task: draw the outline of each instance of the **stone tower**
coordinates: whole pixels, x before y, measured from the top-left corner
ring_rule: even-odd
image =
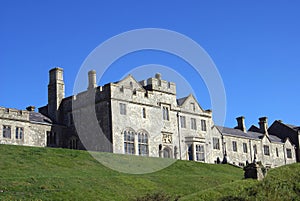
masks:
[[[61,102],[65,96],[65,88],[63,78],[63,69],[58,67],[54,68],[49,71],[49,76],[48,95],[48,115],[51,119],[51,120],[55,122],[59,122],[59,109]]]

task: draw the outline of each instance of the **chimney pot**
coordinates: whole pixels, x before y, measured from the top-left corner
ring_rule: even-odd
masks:
[[[260,132],[264,134],[268,134],[268,130],[267,117],[261,117],[260,119],[259,117],[259,122]]]
[[[160,73],[156,73],[155,76],[156,79],[161,80],[161,74]]]
[[[88,89],[93,89],[97,87],[96,82],[96,71],[94,70],[92,70],[88,72],[88,78],[89,82]]]
[[[236,118],[237,122],[238,125],[234,128],[237,129],[239,129],[246,133],[246,131],[245,120],[244,122],[245,118],[244,116],[241,116]]]
[[[29,106],[25,109],[28,111],[35,111],[35,106]]]

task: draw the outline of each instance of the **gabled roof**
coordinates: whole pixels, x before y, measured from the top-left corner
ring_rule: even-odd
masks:
[[[252,125],[249,129],[249,131],[255,132],[259,133],[260,131],[260,129],[254,125]]]
[[[248,139],[256,139],[258,140],[263,138],[264,136],[264,134],[256,132],[251,131],[243,132],[242,130],[231,128],[219,126],[216,126],[221,133],[225,136],[231,136],[240,137]],[[279,138],[273,135],[268,135],[269,140],[272,142],[281,142],[283,141]]]
[[[186,97],[185,97],[178,99],[177,98],[177,102],[178,106],[182,106],[184,102],[185,102],[188,97],[187,95]]]
[[[37,112],[30,111],[29,114],[29,121],[32,122],[46,124],[52,124],[52,123],[51,119],[50,119],[42,114]]]
[[[193,95],[194,94],[189,94],[188,96],[178,99],[177,98],[177,102],[178,106],[183,106],[185,103],[186,105],[186,103],[188,99],[192,99],[198,106],[200,109],[200,110],[204,111],[202,107],[200,105],[197,100]]]
[[[115,84],[121,85],[126,82],[129,81],[133,83],[134,83],[135,87],[136,86],[135,88],[136,90],[145,91],[144,87],[130,74],[128,75],[123,79],[117,82],[115,82]]]
[[[297,126],[289,124],[285,124],[286,126],[296,131],[298,131],[300,128],[299,126]]]

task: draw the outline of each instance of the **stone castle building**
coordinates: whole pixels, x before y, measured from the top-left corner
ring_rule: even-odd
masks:
[[[275,167],[296,162],[295,144],[297,148],[299,141],[290,141],[292,136],[277,129],[268,132],[267,118],[259,118],[259,127],[253,126],[247,131],[245,127],[244,117],[237,118],[238,124],[234,129],[214,125],[211,110],[203,110],[193,95],[177,99],[176,94],[176,84],[162,79],[161,75],[157,74],[152,78],[138,82],[130,75],[120,81],[102,86],[96,86],[96,72],[91,70],[88,74],[89,83],[86,91],[65,98],[65,89],[63,77],[63,69],[59,68],[49,70],[48,102],[46,106],[39,108],[39,112],[35,112],[33,107],[28,107],[26,111],[0,108],[0,143],[39,146],[60,147],[74,149],[83,149],[144,156],[169,158],[199,161],[207,163],[213,163],[228,162],[239,166],[243,166],[255,160],[260,161],[266,166]]]

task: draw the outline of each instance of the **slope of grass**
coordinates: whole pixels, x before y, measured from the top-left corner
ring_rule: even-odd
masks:
[[[104,166],[90,156],[88,152],[75,150],[43,148],[28,147],[4,145],[0,145],[0,200],[131,200],[149,193],[164,192],[172,197],[181,196],[179,197],[194,196],[196,192],[200,192],[221,186],[228,186],[237,185],[237,182],[242,182],[243,170],[227,165],[214,165],[184,161],[178,161],[167,168],[154,173],[139,175],[126,174],[114,171]],[[105,153],[98,153],[110,158],[129,157]],[[154,162],[158,163],[163,162],[164,159],[154,158]]]
[[[214,188],[205,189],[189,195],[184,196],[181,200],[211,200],[228,201],[232,200],[243,201],[250,201],[254,200],[263,201],[295,201],[300,200],[300,163],[289,165],[270,170],[266,178],[262,181],[257,181],[249,179],[245,180],[238,180],[231,183],[230,185],[226,184],[220,185]]]
[[[136,197],[141,197],[148,194],[153,195],[148,197],[169,197],[174,198],[179,196],[181,200],[217,200],[221,201],[234,200],[264,200],[268,201],[291,200],[300,200],[300,164],[294,164],[270,170],[267,177],[261,182],[253,180],[244,180],[242,169],[233,167],[229,165],[215,165],[184,161],[177,161],[167,168],[153,173],[137,175],[121,173],[110,169],[104,166],[94,159],[88,152],[75,150],[43,148],[25,147],[20,146],[0,145],[0,200],[135,200]],[[118,155],[106,153],[98,153],[105,158],[112,158],[118,161],[126,161],[134,159],[124,155]],[[147,164],[154,163],[164,163],[164,159],[154,158],[148,159],[143,157],[142,162]],[[164,192],[160,195],[158,192]],[[131,164],[127,164],[129,168]]]

